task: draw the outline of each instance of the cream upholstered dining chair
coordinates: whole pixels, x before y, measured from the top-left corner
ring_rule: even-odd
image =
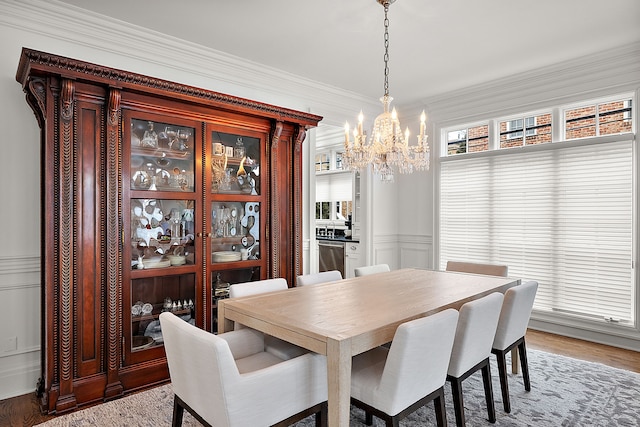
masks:
[[[343,279],[342,274],[337,270],[328,271],[297,276],[296,285],[298,286],[302,286],[318,284],[328,282],[338,281]]]
[[[269,279],[233,284],[229,286],[229,297],[234,298],[260,294],[288,289],[288,285],[286,279],[282,278]],[[305,349],[285,341],[269,335],[264,335],[265,349],[269,352],[283,359],[290,359],[302,355],[308,351]],[[233,329],[242,329],[244,326],[236,322]]]
[[[525,340],[525,336],[538,287],[538,281],[529,281],[511,288],[506,291],[491,352],[496,354],[504,409],[507,413],[511,412],[505,354],[516,347],[520,358],[525,391],[531,391]]]
[[[262,333],[246,328],[215,335],[191,325],[168,311],[159,315],[174,396],[173,427],[181,426],[184,408],[205,426],[238,427],[265,425],[289,425],[312,414],[316,413],[316,424],[326,424],[327,414],[327,399],[326,358],[320,354],[308,353],[290,360],[283,360],[265,351]]]
[[[506,277],[508,276],[508,265],[475,263],[471,262],[451,261],[447,261],[446,271],[451,271],[467,273],[479,274],[495,276]],[[518,373],[518,355],[517,348],[514,348],[511,353],[512,363],[512,369],[513,373]]]
[[[373,415],[385,420],[387,426],[399,426],[399,420],[434,400],[437,426],[446,426],[444,387],[459,313],[451,308],[438,313],[401,324],[396,331],[390,349],[383,347],[377,347],[354,357],[352,362],[351,401],[353,405],[366,411],[366,425],[372,425]]]
[[[272,278],[274,279],[269,279],[233,284],[229,286],[229,297],[232,298],[247,296],[288,289],[288,285],[286,279],[282,278]]]
[[[354,273],[355,277],[363,276],[371,274],[386,272],[390,271],[390,268],[388,264],[377,264],[374,265],[358,267],[354,269]]]
[[[501,293],[495,292],[479,299],[468,302],[462,305],[459,312],[459,318],[454,340],[450,363],[448,369],[447,379],[451,385],[456,425],[460,427],[465,425],[465,420],[462,387],[462,382],[478,370],[482,371],[483,381],[489,421],[493,423],[496,419],[495,408],[491,379],[489,359],[493,342],[495,335],[502,303],[504,298]]]
[[[455,261],[447,261],[446,271],[452,271],[459,272],[480,274],[496,276],[507,277],[508,275],[508,266],[496,264],[489,264]]]

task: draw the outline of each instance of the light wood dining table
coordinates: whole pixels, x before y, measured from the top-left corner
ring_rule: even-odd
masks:
[[[493,292],[504,293],[507,289],[520,283],[519,279],[463,273],[408,268],[389,272],[347,279],[335,282],[299,287],[253,296],[218,301],[218,333],[233,330],[234,321],[324,355],[327,359],[329,426],[348,427],[350,417],[351,357],[391,341],[398,326],[405,322],[450,308],[458,309],[466,302],[483,297]]]

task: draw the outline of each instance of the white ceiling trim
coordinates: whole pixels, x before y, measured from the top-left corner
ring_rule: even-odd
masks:
[[[54,0],[25,0],[21,2],[0,2],[0,23],[25,31],[63,41],[58,52],[53,53],[106,66],[147,75],[284,107],[306,111],[324,116],[324,123],[339,125],[348,117],[361,109],[375,111],[378,103],[358,94],[288,73],[283,71],[156,32],[151,31],[105,16],[97,14]],[[81,56],[77,56],[78,49],[66,48],[66,43],[87,47]],[[24,46],[35,49],[39,46]]]

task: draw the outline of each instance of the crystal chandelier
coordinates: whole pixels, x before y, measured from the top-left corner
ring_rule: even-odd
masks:
[[[380,98],[384,110],[375,120],[372,135],[367,139],[367,135],[363,128],[364,115],[361,111],[358,117],[358,125],[353,130],[353,143],[350,139],[350,130],[348,121],[345,125],[345,135],[343,161],[346,167],[353,170],[365,169],[369,164],[373,164],[373,172],[380,175],[381,180],[385,182],[393,182],[394,167],[402,174],[429,169],[430,151],[425,132],[425,123],[426,117],[423,110],[420,119],[420,132],[417,145],[409,146],[409,128],[403,134],[395,107],[390,112],[390,105],[393,99],[389,94],[388,80],[389,72],[389,35],[388,30],[389,24],[388,15],[389,5],[396,0],[377,0],[384,8],[384,45],[385,49],[384,58],[384,96]]]

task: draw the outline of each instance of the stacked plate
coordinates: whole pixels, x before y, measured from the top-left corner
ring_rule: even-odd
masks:
[[[212,258],[213,262],[230,262],[237,261],[241,260],[241,253],[233,251],[220,251],[218,252],[212,252]]]
[[[171,264],[169,260],[160,260],[158,261],[151,261],[143,262],[144,268],[146,269],[165,268],[170,266]]]

